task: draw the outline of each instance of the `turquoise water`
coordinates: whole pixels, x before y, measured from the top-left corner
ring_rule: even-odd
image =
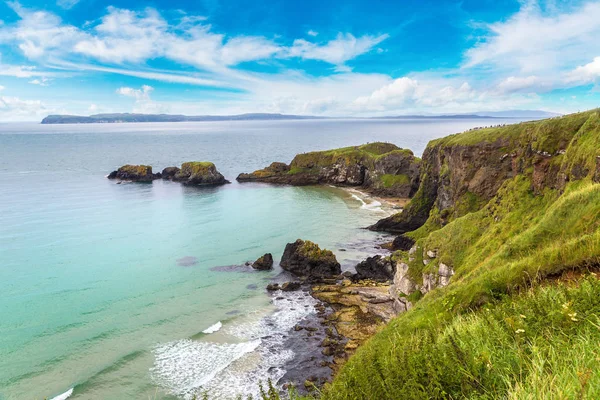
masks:
[[[361,228],[392,211],[374,201],[336,188],[304,188],[234,183],[235,176],[277,160],[289,162],[295,153],[384,140],[421,152],[429,139],[487,123],[480,120],[438,121],[315,121],[42,126],[30,124],[0,124],[0,399],[49,399],[74,388],[71,399],[188,398],[200,387],[208,388],[222,398],[241,392],[251,392],[257,379],[281,377],[284,363],[294,355],[281,348],[274,357],[269,350],[281,345],[276,336],[313,310],[311,300],[297,294],[284,304],[271,300],[263,288],[280,271],[251,273],[241,268],[213,268],[238,265],[271,251],[278,260],[286,243],[300,238],[312,240],[334,251],[345,269],[351,269],[357,261],[376,251],[373,244],[386,238]],[[116,184],[104,178],[107,173],[124,163],[145,163],[159,169],[191,160],[211,160],[233,184],[204,190],[161,181],[148,184]],[[220,321],[222,329],[212,333],[201,332]],[[192,265],[179,265],[186,256]]]

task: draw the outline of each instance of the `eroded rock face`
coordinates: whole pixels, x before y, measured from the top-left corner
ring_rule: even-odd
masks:
[[[354,278],[355,280],[370,279],[380,282],[384,282],[392,280],[394,276],[394,268],[392,263],[388,258],[378,255],[373,257],[369,257],[360,263],[355,268],[357,273]]]
[[[508,127],[482,130],[478,136],[471,132],[450,136],[430,142],[424,152],[420,169],[420,182],[418,190],[403,212],[381,220],[369,228],[375,230],[401,234],[415,230],[425,223],[432,209],[437,208],[439,221],[443,225],[453,219],[480,208],[496,195],[499,189],[505,181],[521,174],[531,179],[533,193],[542,193],[545,188],[562,190],[567,181],[581,179],[587,176],[600,180],[600,173],[594,171],[589,160],[576,160],[572,162],[563,162],[569,154],[564,150],[577,143],[577,134],[586,121],[596,118],[594,113],[582,113],[563,119],[556,119],[524,123]],[[596,170],[600,170],[600,160],[595,164]]]
[[[216,168],[214,164],[210,162],[187,162],[182,164],[181,168],[173,167],[164,168],[166,173],[163,178],[191,185],[204,186],[212,186],[221,185],[229,183],[224,177]]]
[[[416,242],[412,239],[403,235],[398,235],[393,241],[391,246],[391,250],[395,251],[397,250],[408,251],[415,243]]]
[[[143,165],[124,165],[117,170],[112,172],[108,175],[108,179],[114,179],[130,181],[135,182],[144,182],[146,183],[151,182],[156,179],[160,179],[161,173],[153,174],[151,166]]]
[[[362,187],[380,195],[400,197],[410,197],[418,188],[420,160],[414,156],[410,150],[401,149],[391,143],[372,143],[366,145],[333,150],[300,154],[293,159],[290,165],[282,163],[272,163],[269,167],[249,173],[242,173],[236,179],[241,182],[254,181],[282,184],[299,185],[327,184]]]
[[[273,257],[271,253],[266,253],[255,261],[252,265],[253,268],[257,270],[268,270],[272,269],[273,265]]]
[[[305,278],[321,278],[337,276],[341,273],[341,268],[335,256],[331,251],[324,249],[320,249],[318,245],[309,241],[298,239],[296,242],[287,244],[279,266],[297,276]]]

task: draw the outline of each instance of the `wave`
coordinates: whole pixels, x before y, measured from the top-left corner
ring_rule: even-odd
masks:
[[[220,330],[222,326],[222,322],[220,321],[208,328],[202,331],[202,333],[209,334],[214,333]]]
[[[72,388],[70,388],[70,389],[63,393],[50,399],[51,400],[64,400],[68,398],[72,395],[74,389]]]
[[[372,199],[371,198],[369,202],[367,202],[361,197],[354,193],[351,193],[351,197],[361,203],[361,209],[364,209],[372,211],[377,211],[379,212],[383,211],[382,207],[382,203],[376,200]],[[368,197],[361,192],[358,192],[367,197]]]
[[[298,322],[315,312],[316,301],[305,292],[278,293],[273,302],[276,309],[272,314],[266,316],[250,313],[236,319],[238,323],[228,323],[222,330],[223,334],[235,343],[219,343],[200,340],[185,339],[160,346],[154,350],[155,363],[151,371],[153,379],[162,387],[172,394],[188,399],[208,393],[212,398],[227,399],[236,399],[242,389],[244,394],[259,398],[259,382],[265,382],[270,378],[275,384],[286,374],[285,366],[294,356],[294,352],[284,346],[289,333]]]

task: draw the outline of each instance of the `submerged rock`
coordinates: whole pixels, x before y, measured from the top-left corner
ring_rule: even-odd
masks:
[[[187,162],[182,164],[181,168],[173,167],[168,167],[163,170],[163,178],[191,185],[204,186],[210,186],[221,185],[229,183],[224,177],[216,168],[212,162]]]
[[[253,268],[257,270],[268,270],[272,269],[273,265],[273,257],[271,253],[266,253],[255,261],[252,265]]]
[[[161,177],[160,173],[153,174],[151,166],[143,165],[130,165],[128,164],[121,167],[117,170],[110,173],[107,178],[110,179],[114,179],[125,180],[135,182],[150,182]]]
[[[283,269],[297,276],[305,278],[321,278],[341,275],[341,267],[335,256],[331,251],[324,249],[320,249],[318,245],[309,241],[298,239],[296,242],[287,244],[283,255],[280,264]]]

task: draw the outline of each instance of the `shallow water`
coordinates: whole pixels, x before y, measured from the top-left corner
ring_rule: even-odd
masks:
[[[161,124],[80,125],[0,124],[0,399],[39,399],[58,395],[74,388],[71,398],[100,399],[185,397],[202,387],[224,398],[238,391],[252,392],[258,379],[282,377],[285,361],[294,355],[283,347],[282,333],[312,311],[312,300],[300,294],[290,301],[272,303],[262,288],[278,272],[249,272],[242,268],[229,268],[271,251],[278,260],[286,243],[304,237],[334,251],[345,269],[351,269],[356,262],[374,251],[373,243],[384,236],[361,229],[390,212],[373,201],[333,187],[305,188],[235,183],[235,176],[280,160],[289,162],[295,153],[385,140],[413,149],[418,156],[430,139],[476,126],[502,123],[506,121],[459,120],[375,121],[269,121]],[[191,160],[211,160],[234,184],[203,190],[160,180],[150,184],[117,184],[104,178],[107,173],[125,163],[150,163],[156,170]]]

